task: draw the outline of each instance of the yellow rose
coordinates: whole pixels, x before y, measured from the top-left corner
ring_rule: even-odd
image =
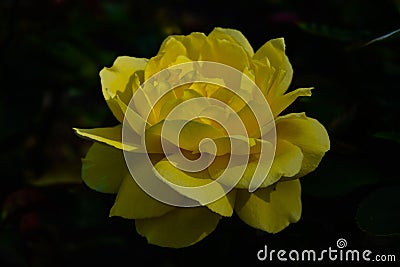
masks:
[[[253,49],[241,32],[231,29],[216,28],[207,36],[198,32],[185,36],[169,36],[162,44],[158,54],[150,59],[136,58],[124,56],[118,57],[111,68],[104,68],[100,73],[103,94],[111,111],[120,123],[114,127],[87,129],[74,129],[78,135],[95,141],[83,161],[82,178],[89,187],[100,192],[118,194],[109,215],[135,220],[137,232],[146,237],[149,243],[170,247],[185,247],[198,242],[214,230],[222,217],[230,217],[234,212],[250,226],[275,234],[301,218],[301,189],[299,179],[316,168],[329,147],[329,137],[324,127],[316,120],[308,117],[303,113],[280,114],[300,96],[311,96],[311,88],[302,88],[286,93],[292,78],[293,71],[285,52],[285,47],[283,38],[270,40],[254,53]]]

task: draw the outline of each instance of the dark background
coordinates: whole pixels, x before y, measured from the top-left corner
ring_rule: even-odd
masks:
[[[330,246],[336,248],[337,238],[346,238],[349,249],[370,250],[375,254],[395,254],[400,263],[400,242],[399,121],[400,33],[368,45],[366,43],[400,28],[400,0],[365,1],[361,0],[298,1],[278,0],[238,1],[140,1],[62,0],[34,1],[0,0],[0,120],[1,163],[0,206],[0,266],[117,266],[125,263],[131,266],[224,266],[230,264],[271,266],[275,263],[257,261],[255,253],[265,245],[272,249],[326,249]],[[148,245],[145,239],[136,233],[133,221],[107,217],[115,196],[94,192],[85,186],[80,179],[81,160],[91,143],[73,135],[72,126],[85,128],[111,126],[117,124],[103,99],[98,73],[105,66],[110,66],[118,55],[149,57],[155,56],[163,39],[170,34],[188,34],[194,31],[209,33],[215,26],[237,28],[247,37],[255,50],[271,38],[285,37],[288,55],[294,69],[294,77],[290,89],[314,86],[313,97],[299,100],[285,112],[305,112],[325,125],[330,135],[331,148],[316,171],[302,179],[303,216],[299,222],[274,235],[256,230],[246,225],[235,216],[223,219],[212,234],[194,246],[178,250]],[[292,263],[293,266],[303,266],[307,263]]]

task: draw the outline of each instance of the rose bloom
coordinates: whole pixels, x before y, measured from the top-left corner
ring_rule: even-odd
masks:
[[[91,188],[100,192],[117,194],[109,216],[118,216],[128,219],[134,219],[137,232],[148,239],[149,243],[167,247],[183,247],[191,245],[201,240],[213,231],[222,217],[231,217],[235,211],[240,219],[252,227],[271,233],[277,233],[301,218],[301,188],[299,178],[315,170],[330,145],[327,130],[316,120],[308,117],[303,113],[280,114],[300,96],[311,96],[311,88],[303,88],[287,92],[292,79],[293,71],[285,52],[284,38],[270,40],[255,52],[241,32],[232,29],[216,28],[208,35],[196,32],[186,36],[177,35],[166,38],[156,56],[149,59],[122,56],[117,58],[112,67],[103,69],[100,73],[103,94],[110,109],[120,124],[112,127],[89,129],[74,129],[79,136],[95,141],[83,159],[82,179]],[[194,207],[178,207],[160,202],[143,191],[133,178],[126,164],[123,151],[126,147],[122,141],[122,124],[129,108],[129,103],[135,92],[153,75],[170,66],[190,61],[208,61],[221,63],[232,67],[246,74],[259,88],[270,106],[276,129],[276,150],[270,170],[259,188],[252,193],[248,190],[255,166],[252,161],[257,157],[257,148],[252,150],[246,170],[240,180],[230,192],[215,201]],[[254,129],[254,119],[245,103],[234,101],[235,95],[224,88],[212,85],[206,86],[200,84],[185,86],[166,96],[156,104],[146,122],[146,144],[147,152],[155,168],[165,179],[188,185],[197,179],[204,181],[213,181],[224,171],[229,150],[226,145],[217,142],[217,148],[228,152],[218,153],[213,163],[204,171],[196,173],[182,171],[166,160],[161,146],[159,130],[168,112],[175,106],[184,101],[198,97],[215,98],[231,106],[243,121],[252,141],[257,142],[260,137]],[[220,131],[220,126],[208,120],[201,120],[196,123],[188,125],[190,135],[181,133],[179,146],[189,156],[198,153],[198,143],[211,127],[213,131]],[[142,120],[141,116],[136,114],[137,120]]]

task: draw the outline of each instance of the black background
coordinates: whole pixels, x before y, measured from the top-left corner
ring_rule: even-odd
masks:
[[[223,266],[231,264],[275,266],[276,262],[257,262],[256,253],[266,245],[271,249],[325,249],[336,246],[336,239],[346,238],[349,249],[370,250],[375,254],[395,254],[399,262],[399,235],[400,219],[398,160],[399,142],[399,89],[400,65],[399,34],[365,46],[367,42],[396,30],[400,24],[400,2],[395,0],[368,1],[356,0],[302,1],[275,0],[241,1],[117,1],[95,0],[73,1],[69,0],[33,1],[1,0],[0,5],[0,83],[2,94],[0,98],[1,185],[0,190],[1,217],[0,226],[0,266],[115,266],[126,264],[133,266]],[[294,76],[290,90],[300,87],[316,87],[311,98],[297,100],[286,112],[305,112],[325,125],[330,135],[331,147],[317,171],[303,178],[303,212],[301,220],[275,235],[262,232],[247,226],[235,216],[223,219],[213,233],[194,246],[178,250],[148,245],[146,240],[136,233],[133,221],[107,217],[115,196],[94,192],[85,186],[80,179],[81,160],[91,143],[74,136],[72,126],[85,128],[111,126],[117,123],[108,109],[102,96],[98,72],[105,66],[110,66],[117,56],[151,57],[155,55],[163,39],[170,34],[188,34],[194,31],[208,33],[216,26],[238,29],[247,37],[255,50],[270,39],[284,36],[288,55],[294,69]],[[308,264],[290,262],[294,267]]]

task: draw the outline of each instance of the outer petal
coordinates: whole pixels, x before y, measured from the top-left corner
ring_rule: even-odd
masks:
[[[250,193],[245,190],[238,190],[237,195],[235,210],[238,215],[244,222],[253,227],[271,233],[276,233],[284,229],[291,223],[297,222],[301,216],[301,189],[299,180],[295,180],[277,183],[275,190],[271,187],[257,190],[255,193]]]
[[[143,58],[137,58],[125,56],[122,56],[117,58],[111,68],[103,68],[100,73],[103,95],[115,117],[121,122],[123,121],[123,113],[114,98],[118,95],[127,106],[133,94],[133,93],[138,87],[143,79],[143,72],[148,60]]]
[[[136,220],[136,229],[139,234],[146,237],[149,243],[165,247],[181,248],[189,246],[198,242],[212,232],[216,227],[221,217],[217,214],[208,210],[207,208],[201,207],[197,207],[195,208],[179,208],[166,214],[161,217],[149,219]]]
[[[139,150],[141,149],[139,145],[135,145],[134,143],[128,143],[122,144],[122,125],[118,125],[114,127],[99,128],[89,129],[80,129],[74,128],[75,132],[82,137],[88,138],[93,141],[96,141],[107,144],[119,149],[125,149],[130,151],[133,150]],[[140,141],[136,140],[136,144],[140,144]]]
[[[145,193],[137,184],[129,173],[124,177],[120,187],[114,204],[110,211],[110,216],[119,216],[128,219],[141,219],[146,218],[157,217],[165,214],[176,208],[173,206],[167,205],[156,200],[150,196]]]
[[[229,41],[225,39],[220,39],[212,38],[212,36],[208,36],[207,40],[202,50],[200,55],[199,60],[211,61],[221,63],[235,68],[240,71],[243,71],[245,68],[250,66],[250,59],[247,53],[243,47],[235,42]]]
[[[325,153],[330,149],[330,143],[328,134],[324,126],[314,119],[308,117],[303,113],[297,113],[295,114],[290,114],[277,118],[276,122],[277,138],[286,140],[295,145],[301,148],[304,157],[301,170],[294,178],[301,177],[316,169]]]
[[[274,116],[275,117],[277,116],[290,105],[299,97],[302,96],[311,96],[311,90],[314,88],[300,88],[293,91],[282,96],[278,97],[272,101],[271,100],[270,106]]]
[[[273,184],[283,177],[292,177],[297,174],[298,174],[302,166],[303,156],[301,149],[287,141],[278,139],[276,146],[276,153],[270,169],[267,176],[264,181],[259,187],[264,188]],[[270,163],[266,162],[259,162],[259,157],[256,155],[250,155],[249,161],[246,166],[246,169],[240,181],[236,184],[236,188],[245,189],[249,189],[252,180],[255,172],[256,168],[268,168]],[[219,156],[214,161],[212,165],[208,169],[208,170],[212,179],[217,179],[225,170],[230,156]],[[237,173],[236,168],[239,169],[243,166],[235,166],[230,170],[233,174]]]
[[[166,68],[176,61],[179,56],[185,56],[187,53],[185,46],[178,40],[173,36],[171,36],[166,38],[162,44],[158,55],[150,59],[145,69],[145,80],[149,79],[153,75]]]
[[[82,179],[89,187],[97,191],[105,193],[117,193],[123,177],[128,172],[123,155],[123,151],[110,146],[98,143],[94,143],[90,148],[82,162]]]
[[[293,74],[293,70],[289,61],[285,53],[285,44],[283,38],[277,38],[269,41],[262,46],[255,54],[253,58],[256,60],[264,61],[266,57],[272,66],[275,70],[274,77],[274,81],[271,88],[268,92],[268,98],[273,99],[276,97],[284,94],[288,88],[291,82]]]
[[[235,42],[243,47],[247,53],[249,57],[251,57],[255,54],[252,47],[246,38],[240,31],[233,29],[224,28],[216,27],[209,35],[209,37],[221,39],[227,39],[227,40]]]
[[[202,48],[205,43],[207,36],[203,33],[198,32],[194,32],[189,35],[186,36],[180,35],[173,36],[173,38],[179,41],[185,46],[187,53],[187,57],[193,61],[198,60],[200,52]],[[164,49],[163,45],[160,50],[160,51],[164,50]]]
[[[227,216],[228,217],[232,216],[233,213],[236,196],[236,190],[232,190],[227,194],[219,199],[207,205],[208,208],[213,211],[223,216]]]
[[[132,130],[137,134],[141,134],[142,130],[148,126],[150,125],[141,117],[141,116],[128,106],[121,100],[119,96],[116,96],[116,97],[112,99],[118,104],[121,110],[125,116],[125,118]]]
[[[255,59],[253,58],[251,64],[252,62],[252,69],[254,73],[255,78],[255,82],[260,89],[264,95],[266,97],[267,97],[268,91],[272,84],[274,75],[275,75],[276,70],[271,65],[268,59],[268,58]]]
[[[276,152],[274,160],[270,170],[268,174],[267,178],[261,186],[262,187],[271,185],[276,182],[282,177],[292,177],[297,174],[300,170],[302,166],[303,159],[303,155],[300,148],[284,140],[278,140],[277,141]]]
[[[148,133],[146,131],[146,150],[141,144],[141,137],[134,132],[135,131],[130,132],[129,139],[124,141],[122,144],[122,124],[114,127],[99,128],[89,129],[78,129],[74,128],[75,132],[82,137],[87,138],[93,141],[101,142],[122,150],[141,153],[162,153],[162,149],[160,141],[160,135]],[[161,127],[162,124],[150,127],[151,131],[157,132],[154,128]],[[128,113],[128,117],[134,113]],[[129,118],[133,119],[134,117]],[[159,129],[158,132],[161,132]]]
[[[176,185],[187,187],[199,187],[215,181],[210,178],[208,172],[204,171],[195,173],[188,172],[184,172],[172,165],[168,160],[162,160],[155,165],[155,169],[159,172],[162,177]],[[211,210],[224,216],[231,216],[233,212],[233,209],[235,193],[234,191],[229,193],[225,195],[222,186],[216,190],[221,190],[221,195],[224,195],[219,199],[207,205]],[[202,204],[206,202],[207,196],[207,192],[204,192],[195,194],[192,192],[182,191],[178,189],[174,188],[179,193],[185,196],[195,200]]]

